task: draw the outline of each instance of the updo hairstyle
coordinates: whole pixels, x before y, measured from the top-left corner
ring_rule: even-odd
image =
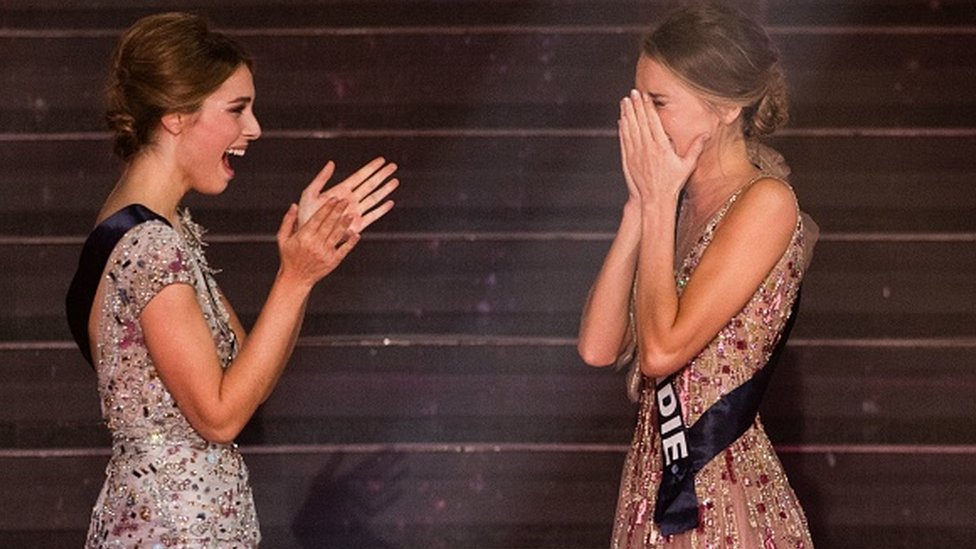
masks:
[[[107,102],[106,121],[113,134],[113,150],[122,160],[128,161],[152,141],[154,132],[165,114],[176,112],[192,113],[199,109],[205,98],[215,91],[242,64],[253,70],[253,62],[240,45],[224,35],[210,30],[205,18],[187,13],[165,13],[141,18],[122,34],[113,56],[106,94]]]
[[[687,85],[713,105],[732,105],[742,107],[742,128],[745,137],[758,137],[770,134],[788,121],[787,85],[777,51],[763,28],[737,9],[713,4],[697,6],[680,8],[669,15],[642,43],[642,53],[666,67]]]

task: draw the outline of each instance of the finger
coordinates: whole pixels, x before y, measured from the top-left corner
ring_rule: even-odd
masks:
[[[297,221],[298,213],[298,205],[292,203],[283,218],[276,235],[278,242],[282,242],[292,235]]]
[[[681,160],[687,165],[695,165],[697,162],[704,148],[705,144],[710,137],[707,132],[701,134],[695,138],[685,155]]]
[[[320,232],[323,226],[334,224],[335,221],[345,210],[348,205],[348,201],[344,199],[338,199],[334,197],[329,197],[326,201],[299,230],[307,229],[313,232]]]
[[[353,191],[354,198],[359,201],[368,196],[397,170],[398,166],[394,163],[390,163],[385,165],[359,184]]]
[[[330,249],[336,248],[353,234],[357,234],[353,231],[349,230],[349,228],[356,216],[350,213],[346,213],[336,218],[329,217],[324,224],[320,228],[319,235]]]
[[[664,129],[650,94],[643,93],[641,104],[643,108],[640,109],[643,113],[647,122],[646,127],[651,137],[658,143],[666,146],[670,144],[670,139]]]
[[[389,200],[379,206],[369,211],[369,212],[362,216],[362,220],[360,228],[360,232],[382,217],[394,207],[394,201]]]
[[[351,175],[342,181],[338,186],[345,188],[350,192],[361,184],[384,165],[387,161],[381,156],[375,158],[364,165]]]
[[[639,91],[635,90],[631,90],[624,111],[626,115],[625,119],[628,123],[628,131],[631,135],[631,140],[634,146],[643,149],[654,143],[654,139],[647,127],[647,114],[644,110],[644,101]]]
[[[621,158],[621,163],[625,181],[628,187],[636,190],[631,173],[629,165],[629,141],[622,126],[622,123],[618,123],[618,136],[620,144]]]
[[[385,183],[379,188],[370,193],[363,198],[359,200],[358,213],[364,214],[381,202],[399,186],[399,179],[391,179]]]
[[[329,160],[316,176],[303,191],[301,195],[306,195],[310,198],[317,197],[322,191],[327,183],[334,173],[335,167],[334,161]]]
[[[634,112],[634,119],[637,123],[637,132],[640,137],[640,144],[645,148],[656,143],[661,144],[659,136],[655,134],[652,127],[651,120],[652,113],[647,111],[654,111],[654,105],[649,102],[650,96],[635,90],[630,90],[630,101],[633,106]],[[657,116],[657,111],[652,114]]]
[[[640,101],[628,96],[624,100],[622,121],[623,135],[627,148],[629,164],[632,167],[648,155],[650,148],[656,144],[647,129],[646,115],[642,118],[642,109],[638,107]]]
[[[633,107],[633,102],[629,97],[625,97],[621,105],[622,117],[621,115],[619,134],[621,139],[623,152],[622,159],[625,162],[628,169],[632,167],[632,163],[640,158],[645,152],[641,147],[640,133],[637,129],[636,114]]]
[[[349,236],[336,247],[335,248],[335,252],[338,262],[341,262],[356,245],[357,245],[361,238],[360,234],[353,232],[348,235]]]
[[[632,146],[631,137],[630,133],[632,117],[630,114],[632,110],[629,104],[630,102],[629,98],[624,97],[620,102],[620,117],[618,120],[618,134],[621,145],[621,150],[624,151]]]

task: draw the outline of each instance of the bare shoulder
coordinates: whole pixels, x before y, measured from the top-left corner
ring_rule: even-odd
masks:
[[[764,177],[759,179],[744,190],[729,213],[730,221],[759,223],[769,229],[791,231],[797,221],[799,214],[796,198],[792,188],[785,182],[779,179],[770,177]]]
[[[743,191],[729,210],[717,229],[713,243],[715,247],[742,252],[748,252],[747,255],[764,255],[768,251],[770,262],[780,256],[785,249],[796,228],[799,214],[795,197],[791,188],[780,180],[773,178],[763,178],[756,181]]]

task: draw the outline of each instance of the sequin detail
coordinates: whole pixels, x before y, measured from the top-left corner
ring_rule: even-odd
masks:
[[[203,439],[187,421],[159,377],[146,348],[138,316],[154,296],[171,283],[192,285],[210,328],[223,366],[227,367],[237,354],[237,341],[203,251],[202,229],[183,211],[179,229],[160,221],[148,221],[133,228],[118,242],[109,259],[104,286],[104,302],[98,303],[97,372],[103,417],[113,437],[113,452],[106,470],[106,480],[93,510],[86,546],[90,548],[123,547],[166,548],[173,547],[256,548],[260,535],[247,468],[236,444],[216,444]]]
[[[654,383],[642,383],[636,429],[624,466],[611,544],[611,548],[738,548],[775,547],[796,549],[813,547],[806,519],[759,418],[739,439],[705,466],[695,477],[695,487],[699,502],[699,527],[677,535],[662,536],[653,520],[653,511],[662,474],[661,442],[656,427]],[[742,384],[766,363],[784,328],[803,275],[805,249],[803,220],[800,216],[786,251],[746,305],[689,364],[679,371],[675,384],[688,425],[692,425],[707,409],[725,394]],[[697,241],[677,268],[675,274],[679,295],[701,259],[723,217],[739,195],[735,193],[704,227]]]

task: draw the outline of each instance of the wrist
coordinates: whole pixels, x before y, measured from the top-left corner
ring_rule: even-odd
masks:
[[[303,299],[309,295],[316,282],[309,279],[281,266],[276,275],[273,286],[280,291],[288,294],[292,294]]]
[[[656,215],[669,212],[675,213],[678,203],[678,193],[673,196],[658,196],[651,198],[646,198],[640,202],[640,211],[642,215]]]

